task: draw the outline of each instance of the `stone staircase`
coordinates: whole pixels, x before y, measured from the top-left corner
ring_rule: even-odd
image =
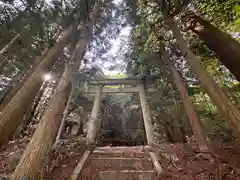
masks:
[[[149,155],[140,148],[142,147],[134,147],[131,146],[127,147],[109,147],[109,151],[105,151],[95,150],[92,154],[89,161],[83,171],[80,178],[82,180],[121,180],[152,180],[156,179],[156,174],[154,170],[152,162]]]

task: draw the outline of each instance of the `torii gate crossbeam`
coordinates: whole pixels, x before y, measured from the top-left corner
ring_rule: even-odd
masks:
[[[85,81],[91,86],[95,86],[102,85],[104,86],[109,85],[139,85],[143,83],[149,85],[154,84],[156,80],[159,77],[155,76],[144,76],[140,77],[133,77],[117,79],[118,78],[99,78],[89,79]],[[78,83],[81,84],[81,82]]]

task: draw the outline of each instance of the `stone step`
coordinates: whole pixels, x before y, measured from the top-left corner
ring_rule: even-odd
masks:
[[[92,157],[129,157],[144,158],[148,158],[149,156],[149,154],[145,152],[143,146],[133,146],[115,147],[106,146],[104,147],[97,147],[93,152]]]
[[[153,168],[152,162],[150,158],[135,158],[137,157],[132,158],[114,157],[94,158],[92,157],[90,161],[92,167],[93,166],[97,166],[98,169],[109,170],[123,170],[121,169],[128,170],[152,170]]]
[[[99,180],[152,180],[156,177],[156,173],[153,170],[149,171],[128,171],[124,170],[126,171],[102,171],[98,172],[98,174]]]
[[[131,158],[135,157],[133,158],[149,158],[149,154],[144,152],[139,152],[141,153],[135,152],[118,152],[120,151],[116,152],[117,151],[113,152],[108,152],[94,151],[91,156],[92,157],[98,158],[99,157],[103,158],[106,157],[118,157]]]
[[[151,150],[149,151],[153,150],[157,151],[158,149],[155,148],[150,146],[104,146],[102,147],[96,147],[95,151],[110,152],[136,152],[140,153],[141,152],[145,152]]]

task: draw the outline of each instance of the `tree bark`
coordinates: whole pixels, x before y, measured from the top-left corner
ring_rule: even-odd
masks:
[[[43,94],[48,84],[47,82],[44,82],[41,88],[34,99],[34,100],[28,112],[25,117],[26,117],[26,119],[24,118],[25,119],[23,125],[24,123],[23,127],[26,128],[30,123],[34,116],[36,110],[39,104]]]
[[[195,55],[190,49],[184,40],[182,35],[181,34],[180,29],[170,16],[166,15],[166,13],[163,13],[165,17],[165,22],[171,29],[181,52],[181,53],[185,58],[197,76],[200,81],[200,85],[207,93],[213,101],[218,109],[222,116],[225,117],[228,122],[229,127],[239,134],[240,132],[240,113],[236,108],[231,101],[227,96],[220,88],[205,69],[204,69],[202,65],[197,59]]]
[[[176,68],[174,67],[176,66],[171,66],[171,70],[173,78],[179,92],[180,92],[181,98],[183,102],[185,109],[186,112],[188,116],[192,129],[194,133],[195,138],[199,148],[200,152],[208,152],[209,150],[208,143],[205,134],[204,134],[202,125],[200,121],[194,108],[194,106],[192,102],[191,101],[186,88],[183,81]]]
[[[12,174],[11,180],[19,179],[23,177],[35,179],[39,171],[43,168],[46,158],[51,151],[55,141],[61,122],[63,116],[63,112],[66,107],[68,101],[73,88],[72,80],[75,74],[81,63],[81,60],[86,46],[90,40],[94,23],[93,22],[97,16],[96,14],[99,10],[99,4],[95,3],[93,10],[93,14],[94,18],[91,17],[91,22],[86,26],[91,25],[91,29],[89,29],[83,34],[87,36],[85,36],[79,40],[76,46],[70,61],[66,68],[62,77],[55,91],[48,104],[48,107],[44,113],[36,130],[22,157],[13,174]]]
[[[56,89],[42,118],[39,123],[35,132],[29,144],[28,144],[20,161],[12,175],[11,179],[13,180],[17,179],[21,179],[22,177],[35,179],[39,172],[43,167],[49,152],[51,152],[52,146],[54,144],[58,129],[60,125],[63,114],[62,112],[65,107],[69,97],[71,90],[72,86],[70,80],[72,72],[71,73],[72,68],[68,66],[65,71]]]
[[[29,77],[24,84],[19,90],[16,94],[6,106],[2,110],[0,116],[0,145],[4,144],[7,140],[8,141],[11,136],[17,127],[21,122],[24,115],[27,111],[30,105],[30,104],[41,85],[43,80],[42,76],[44,72],[48,70],[57,59],[59,55],[62,51],[68,41],[76,31],[77,27],[74,25],[68,28],[64,33],[60,39],[56,44],[49,52],[42,61],[36,69]]]
[[[48,103],[55,91],[58,84],[60,80],[60,79],[56,81],[56,83],[54,82],[48,83],[48,85],[43,95],[44,95],[41,99],[37,108],[34,114],[34,117],[33,117],[36,121],[40,121],[40,120],[48,105]],[[51,70],[50,75],[52,72]]]
[[[240,66],[240,43],[238,42],[228,34],[222,31],[201,17],[197,15],[194,12],[190,11],[188,12],[182,16],[182,18],[186,23],[187,21],[187,27],[200,37],[206,44],[208,48],[215,52],[222,64],[226,66],[227,69],[236,77],[239,82],[240,80],[240,70],[239,72]]]
[[[56,144],[59,140],[60,138],[65,125],[65,120],[67,117],[71,101],[72,97],[74,93],[74,86],[73,89],[72,88],[71,93],[67,102],[67,104],[64,110],[63,115],[60,126],[58,132],[55,142],[55,146]]]
[[[174,102],[175,104],[175,108],[176,110],[174,112],[173,117],[178,124],[178,129],[181,135],[181,138],[183,143],[187,143],[187,138],[186,140],[187,134],[187,130],[186,132],[187,126],[189,124],[184,124],[183,120],[185,112],[184,110],[184,106],[182,105],[178,106],[176,103],[176,101]]]

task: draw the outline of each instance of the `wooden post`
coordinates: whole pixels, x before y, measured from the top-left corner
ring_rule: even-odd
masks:
[[[147,100],[145,88],[143,84],[141,84],[140,87],[140,94],[139,92],[141,104],[143,116],[144,121],[144,125],[147,139],[147,144],[151,146],[152,144],[153,146],[153,136],[152,121],[152,117],[151,113]],[[153,162],[155,168],[158,174],[160,174],[162,172],[162,168],[159,162],[159,158],[157,153],[151,152],[149,152],[149,154]]]
[[[99,118],[100,107],[101,97],[102,86],[99,86],[96,91],[96,94],[94,102],[92,111],[88,124],[88,131],[86,140],[87,146],[88,147],[90,146],[88,145],[94,145],[95,143],[97,134],[100,128],[101,122],[101,118]],[[89,158],[94,148],[90,148],[85,151],[82,157],[79,162],[76,166],[70,178],[72,180],[77,180],[78,177],[81,173],[85,163]],[[93,147],[95,146],[91,146]]]
[[[72,82],[73,86],[73,90],[72,88],[71,93],[67,102],[65,109],[63,113],[63,115],[60,126],[58,132],[55,142],[54,147],[55,148],[57,144],[61,137],[64,127],[66,118],[67,118],[69,109],[71,102],[73,96],[75,92],[74,86],[75,84],[73,80]]]

